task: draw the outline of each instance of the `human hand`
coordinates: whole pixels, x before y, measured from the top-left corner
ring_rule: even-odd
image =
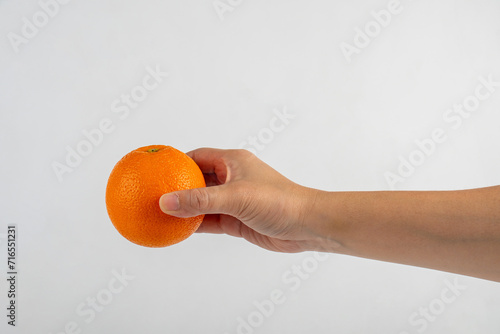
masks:
[[[175,217],[192,217],[205,213],[205,217],[197,232],[224,234],[243,238],[265,249],[281,252],[299,252],[312,249],[313,236],[305,225],[305,218],[314,204],[316,193],[314,189],[306,188],[292,182],[246,150],[227,150],[202,148],[187,153],[199,166],[205,178],[208,187],[174,192],[161,196],[159,203],[162,211]]]

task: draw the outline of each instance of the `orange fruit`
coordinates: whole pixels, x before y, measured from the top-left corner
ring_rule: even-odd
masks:
[[[175,191],[202,187],[206,186],[203,175],[197,164],[187,155],[173,147],[161,145],[154,145],[139,148],[125,155],[114,167],[109,177],[106,192],[106,205],[108,214],[114,226],[123,237],[136,244],[148,247],[163,247],[175,244],[187,238],[195,232],[203,220],[203,215],[190,218],[179,218],[168,215],[162,212],[159,206],[159,199],[163,194]]]

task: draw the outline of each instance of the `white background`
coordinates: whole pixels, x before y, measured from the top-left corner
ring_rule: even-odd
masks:
[[[107,217],[104,199],[105,186],[112,167],[126,152],[150,144],[168,144],[184,151],[202,147],[238,148],[250,136],[258,136],[274,117],[273,111],[286,109],[296,117],[258,152],[258,156],[288,177],[301,184],[328,190],[390,190],[383,173],[397,171],[400,156],[407,157],[417,148],[414,141],[428,138],[435,127],[444,129],[447,137],[412,175],[396,185],[394,189],[421,190],[463,189],[500,184],[500,88],[455,129],[442,119],[446,110],[475,92],[480,77],[491,75],[500,82],[500,3],[496,1],[401,1],[402,11],[348,63],[340,48],[342,42],[353,44],[356,32],[374,19],[369,12],[387,8],[388,1],[273,0],[232,1],[232,10],[219,15],[210,0],[90,1],[74,0],[60,7],[58,13],[16,52],[9,39],[9,32],[21,36],[24,16],[30,21],[41,8],[37,1],[1,0],[0,5],[0,238],[2,278],[6,270],[5,234],[8,224],[18,224],[18,328],[6,326],[6,280],[0,282],[1,333],[60,333],[68,323],[75,322],[82,333],[246,333],[238,325],[238,316],[245,320],[256,310],[254,302],[267,299],[275,288],[284,292],[286,300],[252,332],[259,333],[417,333],[423,328],[409,322],[410,316],[439,298],[448,281],[458,281],[467,288],[432,321],[428,321],[424,333],[499,333],[500,284],[429,270],[336,255],[318,264],[295,292],[283,278],[293,265],[302,265],[313,254],[274,254],[228,236],[195,235],[174,247],[148,250],[128,242],[118,234]],[[85,138],[81,131],[94,129],[107,117],[115,126],[81,163],[59,181],[53,169],[54,162],[65,163],[68,147],[74,149]],[[123,120],[111,110],[111,103],[141,84],[148,68],[159,67],[170,75]],[[115,271],[124,270],[135,278],[89,323],[74,310],[89,297],[104,293]]]

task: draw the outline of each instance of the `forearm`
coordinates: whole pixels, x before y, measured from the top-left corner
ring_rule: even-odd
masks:
[[[313,232],[322,240],[318,245],[323,250],[374,259],[435,269],[500,281],[500,186],[477,189],[456,191],[398,191],[376,192],[318,192],[309,222]]]

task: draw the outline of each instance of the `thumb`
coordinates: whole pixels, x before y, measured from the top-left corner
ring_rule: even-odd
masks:
[[[185,218],[197,216],[202,214],[223,213],[229,213],[231,207],[234,200],[224,184],[219,186],[215,186],[178,191],[165,194],[161,196],[159,203],[161,210],[165,213],[173,216]]]

